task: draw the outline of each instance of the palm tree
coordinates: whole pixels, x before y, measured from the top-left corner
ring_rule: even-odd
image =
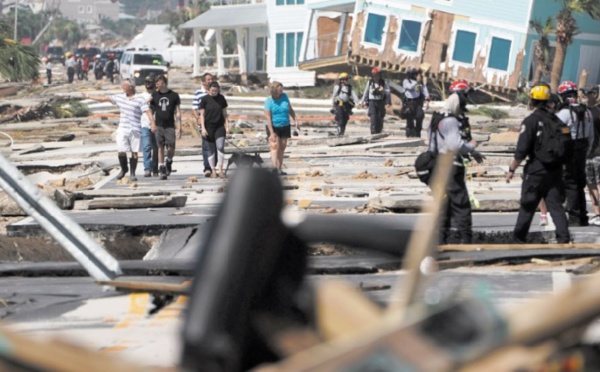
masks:
[[[38,56],[32,48],[17,42],[11,38],[13,33],[12,27],[6,23],[0,20],[0,76],[13,81],[29,81],[39,78],[39,67],[40,61]]]
[[[575,16],[586,13],[596,20],[600,20],[600,1],[596,0],[557,0],[562,2],[563,7],[556,16],[557,23],[555,32],[557,45],[551,72],[551,85],[552,91],[556,92],[558,86],[562,77],[563,69],[568,46],[573,42],[573,37],[580,32],[576,21]]]
[[[43,40],[47,43],[56,39],[61,41],[67,50],[78,46],[79,42],[87,38],[87,33],[77,22],[63,18],[61,18],[54,21],[44,36]]]
[[[535,49],[534,54],[536,62],[536,67],[535,74],[533,78],[533,82],[540,82],[543,76],[550,73],[550,45],[548,37],[555,29],[552,17],[548,17],[544,25],[539,19],[530,20],[530,27],[534,29],[540,36],[540,40],[535,45]]]

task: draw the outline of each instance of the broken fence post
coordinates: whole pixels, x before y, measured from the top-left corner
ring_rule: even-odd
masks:
[[[122,273],[117,260],[87,234],[83,228],[68,217],[12,164],[4,156],[0,155],[0,186],[28,215],[32,217],[64,248],[82,265],[91,276],[97,280],[111,280]]]

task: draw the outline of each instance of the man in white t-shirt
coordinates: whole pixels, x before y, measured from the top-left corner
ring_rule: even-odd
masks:
[[[135,174],[138,161],[138,153],[142,151],[141,138],[141,121],[142,115],[146,115],[150,123],[152,133],[156,131],[156,125],[147,101],[140,95],[136,94],[134,82],[126,78],[122,83],[123,93],[110,96],[99,96],[83,93],[83,97],[104,102],[110,102],[118,106],[120,110],[120,117],[116,140],[117,144],[119,162],[121,167],[121,171],[117,176],[118,180],[122,179],[130,170],[130,181],[137,181]],[[131,157],[128,165],[127,152],[131,152]]]

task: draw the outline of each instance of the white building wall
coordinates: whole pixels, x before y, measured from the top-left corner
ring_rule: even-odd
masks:
[[[267,0],[267,11],[269,28],[268,37],[267,68],[268,76],[271,81],[279,81],[285,86],[315,86],[315,71],[302,71],[295,67],[276,67],[276,34],[290,32],[304,32],[304,38],[308,37],[305,29],[310,13],[304,4],[298,5],[276,5],[276,0]]]

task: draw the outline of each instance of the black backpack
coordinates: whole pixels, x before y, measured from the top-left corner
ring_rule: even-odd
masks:
[[[569,127],[555,116],[544,116],[539,113],[535,113],[537,121],[536,140],[534,148],[534,154],[536,159],[545,164],[554,164],[563,163],[571,157],[573,153],[574,146]]]
[[[430,142],[434,140],[434,150],[428,150],[418,155],[415,161],[415,169],[419,180],[427,185],[429,185],[430,180],[437,162],[438,151],[437,134],[439,123],[445,118],[453,116],[435,111],[432,115],[432,118],[430,124]]]

